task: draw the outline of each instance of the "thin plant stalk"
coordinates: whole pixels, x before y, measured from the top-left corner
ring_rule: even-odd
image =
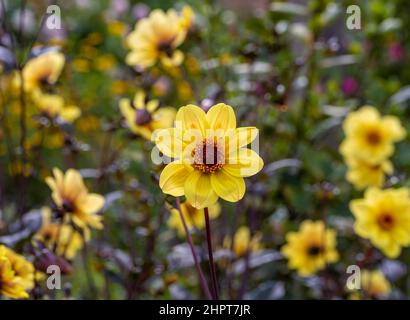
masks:
[[[215,300],[219,300],[219,296],[218,291],[216,273],[215,266],[213,256],[212,241],[210,225],[208,208],[206,208],[208,207],[204,208],[204,212],[206,227],[207,242],[208,248],[209,263],[210,267],[211,279],[213,294],[213,296]]]
[[[189,231],[180,205],[180,201],[178,197],[176,200],[176,206],[180,216],[185,232],[189,246],[190,247],[194,262],[194,264],[198,274],[199,281],[204,292],[207,298],[207,299],[211,300],[212,296],[208,285],[206,281],[200,265],[196,254],[195,251],[193,243],[192,238]]]

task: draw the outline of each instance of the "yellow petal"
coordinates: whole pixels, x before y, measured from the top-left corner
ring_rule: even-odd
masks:
[[[191,204],[194,208],[200,209],[211,206],[217,201],[218,197],[211,186],[210,175],[204,174],[197,170],[193,170],[189,175],[185,182],[184,187],[185,195],[187,199]]]
[[[154,140],[156,145],[161,152],[167,156],[173,158],[180,158],[183,152],[183,148],[182,133],[180,129],[174,128],[164,129],[155,131],[153,135]]]
[[[186,130],[198,130],[201,135],[205,137],[205,131],[207,127],[206,114],[202,109],[197,106],[193,105],[188,105],[180,108],[177,113],[175,124],[176,128],[181,128],[185,131]]]
[[[232,153],[236,153],[238,149],[239,149],[249,144],[253,141],[254,141],[257,136],[259,131],[256,127],[242,127],[236,129],[230,130],[227,134],[228,139],[226,147],[226,152],[227,154]]]
[[[93,213],[97,212],[103,208],[105,202],[104,197],[98,194],[91,193],[93,194],[88,194],[83,197],[76,202],[76,204],[79,208],[82,211],[88,213]]]
[[[79,195],[82,193],[86,192],[86,189],[83,182],[82,178],[80,174],[77,170],[71,169],[69,169],[66,173],[64,177],[64,196],[69,198],[70,199],[74,199]]]
[[[234,111],[232,107],[223,103],[219,103],[219,104],[212,106],[206,114],[206,118],[208,122],[210,128],[216,130],[221,129],[225,131],[229,129],[236,129],[236,117]]]
[[[245,191],[245,183],[243,177],[237,177],[233,176],[227,172],[223,169],[211,175],[211,184],[213,189],[217,195],[227,201],[232,202],[236,202],[243,198]]]
[[[231,155],[228,159],[228,164],[224,165],[224,170],[234,176],[241,177],[248,177],[256,174],[262,169],[264,164],[262,160],[257,153],[250,149],[244,148],[238,150],[238,155]]]
[[[65,121],[70,123],[77,119],[81,114],[81,113],[80,109],[77,106],[71,105],[63,108],[60,114],[61,116]]]
[[[170,163],[165,167],[161,173],[159,183],[160,187],[164,193],[169,194],[176,197],[184,195],[184,184],[188,177],[190,172],[185,165],[179,162],[174,161]]]

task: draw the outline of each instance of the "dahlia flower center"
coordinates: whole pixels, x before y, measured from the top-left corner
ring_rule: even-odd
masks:
[[[172,44],[171,46],[172,41],[163,41],[158,44],[158,51],[165,53],[168,57],[171,57],[173,54],[173,49]]]
[[[73,202],[72,201],[68,199],[64,199],[63,201],[62,208],[64,211],[65,212],[73,212],[75,211],[75,207]]]
[[[390,230],[393,228],[394,224],[394,219],[390,213],[383,213],[378,217],[378,221],[377,221],[380,227],[384,230]]]
[[[207,139],[209,140],[204,140],[195,147],[192,154],[194,163],[193,162],[193,167],[198,170],[202,171],[204,173],[213,173],[219,171],[223,166],[225,158],[224,154],[223,149],[217,142]]]
[[[152,118],[151,114],[145,109],[137,109],[135,112],[135,124],[138,125],[143,125],[147,124],[151,122]]]
[[[370,131],[367,135],[366,137],[367,141],[370,145],[377,145],[381,142],[382,138],[379,132],[375,131]]]
[[[322,246],[315,244],[308,247],[308,251],[307,251],[309,256],[317,256],[322,253],[323,253],[324,249]]]

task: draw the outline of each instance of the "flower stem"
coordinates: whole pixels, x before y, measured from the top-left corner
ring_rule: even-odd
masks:
[[[180,202],[179,198],[177,196],[176,201],[176,206],[181,218],[187,239],[187,241],[190,247],[194,262],[198,275],[199,281],[204,292],[207,298],[207,299],[211,300],[212,296],[208,285],[206,281],[200,265],[197,256],[195,252],[194,245],[189,231],[183,214],[181,209]]]
[[[217,286],[217,282],[215,266],[213,256],[212,241],[210,225],[208,208],[206,207],[204,208],[204,212],[206,227],[207,241],[208,247],[208,251],[210,270],[211,275],[212,285],[213,296],[215,300],[219,300],[219,298]]]

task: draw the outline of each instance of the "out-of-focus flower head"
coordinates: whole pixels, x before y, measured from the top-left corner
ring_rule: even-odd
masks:
[[[140,90],[135,95],[133,100],[125,98],[121,99],[119,103],[120,110],[125,119],[130,130],[135,134],[140,135],[146,139],[151,140],[152,133],[157,129],[168,128],[172,126],[176,112],[174,108],[168,107],[163,107],[159,108],[159,101],[155,99],[147,101],[144,92]]]
[[[188,201],[196,208],[200,209],[211,206],[220,198],[230,202],[237,202],[244,196],[246,188],[244,178],[257,174],[263,168],[263,161],[255,151],[246,147],[258,136],[258,129],[254,127],[236,128],[236,118],[233,108],[225,104],[221,103],[213,106],[206,114],[199,106],[190,105],[180,108],[176,116],[175,127],[161,130],[155,133],[155,141],[158,148],[162,153],[175,160],[165,167],[160,176],[160,187],[164,193],[177,197],[185,195]]]
[[[368,187],[380,187],[384,184],[385,180],[385,175],[391,175],[394,169],[392,164],[388,159],[380,163],[369,163],[366,161],[352,157],[345,159],[348,166],[348,170],[346,174],[346,179],[351,183],[358,189],[364,189]]]
[[[327,229],[322,221],[315,221],[307,220],[302,223],[298,232],[289,232],[286,236],[287,244],[282,247],[281,250],[282,254],[288,259],[288,265],[290,269],[296,269],[299,275],[304,277],[313,275],[316,272],[325,268],[326,264],[337,262],[339,255],[336,249],[336,232],[332,229]]]
[[[17,299],[28,298],[28,294],[27,291],[29,286],[31,286],[31,282],[28,281],[28,273],[26,273],[29,262],[24,260],[24,267],[22,263],[24,258],[19,256],[3,245],[0,245],[0,294],[6,296],[10,298]],[[17,271],[13,268],[17,266],[25,278],[17,275]],[[15,262],[19,259],[18,263]],[[12,262],[10,258],[13,260]]]
[[[261,234],[256,234],[251,238],[251,233],[248,227],[242,225],[235,233],[233,242],[233,246],[232,248],[235,255],[239,257],[246,255],[247,253],[256,252],[260,251],[262,247],[261,242]],[[224,247],[231,250],[232,243],[231,239],[225,237],[224,242]]]
[[[47,177],[46,182],[52,191],[52,197],[57,209],[62,215],[64,217],[64,221],[69,221],[73,223],[77,226],[83,229],[89,226],[98,229],[103,229],[102,216],[97,214],[102,208],[104,204],[104,197],[98,194],[93,193],[89,193],[78,170],[69,169],[64,175],[61,170],[54,168],[53,173],[54,177]]]
[[[199,210],[194,207],[187,201],[181,204],[181,210],[186,222],[187,227],[189,230],[194,228],[199,229],[203,229],[205,226],[205,221],[204,214],[203,210]],[[176,230],[179,236],[184,236],[185,232],[183,224],[178,209],[172,207],[170,216],[168,220],[168,226]],[[220,214],[221,209],[219,203],[217,202],[209,207],[209,219],[216,219]]]
[[[25,90],[30,91],[43,85],[52,85],[56,83],[61,73],[65,63],[65,58],[63,54],[57,51],[53,50],[48,50],[35,57],[30,59],[25,65],[23,69],[23,76],[24,86]]]
[[[401,140],[405,137],[406,133],[398,118],[393,116],[381,116],[379,112],[373,107],[369,106],[365,106],[357,111],[350,113],[344,121],[343,126],[346,138],[342,143],[340,147],[340,151],[345,158],[353,157],[361,159],[370,163],[376,164],[381,162],[393,154],[394,150],[393,143]]]
[[[151,67],[159,61],[166,66],[177,66],[182,63],[184,56],[182,52],[177,49],[185,40],[187,33],[186,25],[188,25],[186,15],[180,16],[175,10],[171,9],[166,12],[156,9],[151,12],[149,16],[138,21],[134,30],[128,36],[126,40],[127,45],[131,52],[127,55],[126,60],[127,64],[134,66],[139,66],[145,68]]]
[[[15,276],[20,278],[20,284],[27,290],[34,288],[34,265],[23,256],[4,246],[5,255],[9,260]]]
[[[34,103],[41,112],[47,115],[51,118],[60,117],[66,122],[71,123],[79,117],[81,113],[80,109],[76,106],[72,105],[65,105],[65,100],[61,96],[54,94],[50,94],[44,93],[39,89],[35,89],[32,94],[32,98]]]
[[[356,79],[351,77],[344,78],[341,84],[341,89],[345,95],[349,96],[357,92],[359,85]]]
[[[350,204],[350,208],[356,219],[354,227],[356,233],[360,236],[369,240],[387,256],[391,258],[395,258],[399,256],[402,247],[406,247],[410,245],[410,194],[408,188],[390,189],[382,190],[375,188],[371,188],[366,191],[363,199],[352,200]]]
[[[373,270],[375,271],[367,270],[362,270],[360,273],[360,290],[352,290],[353,292],[351,296],[352,299],[377,299],[386,298],[391,291],[391,286],[389,282],[384,275],[380,270]]]
[[[87,241],[90,237],[90,233],[88,228],[83,229],[81,234],[70,225],[68,224],[54,223],[52,220],[52,213],[50,208],[46,207],[42,209],[42,226],[36,233],[32,239],[39,241],[50,250],[55,249],[56,254],[61,257],[71,260],[75,257],[78,251],[83,247],[84,241]]]
[[[402,61],[405,57],[405,49],[401,43],[399,42],[394,42],[390,44],[388,48],[388,55],[391,61],[394,62],[398,62]]]

